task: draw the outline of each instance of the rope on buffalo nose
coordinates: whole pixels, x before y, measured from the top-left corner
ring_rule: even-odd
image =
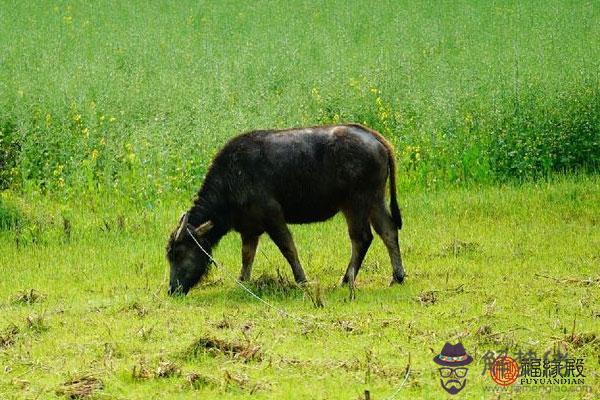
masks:
[[[311,321],[307,321],[307,320],[297,316],[293,315],[278,307],[270,303],[262,298],[256,294],[249,288],[245,285],[212,257],[200,244],[193,233],[190,229],[186,227],[187,232],[201,251],[208,257],[210,261],[214,264],[222,271],[233,281],[245,291],[254,298],[268,307],[276,311],[283,316],[294,320],[298,322],[304,323],[308,322],[317,326],[322,326],[322,324],[318,323],[313,316],[310,316]]]

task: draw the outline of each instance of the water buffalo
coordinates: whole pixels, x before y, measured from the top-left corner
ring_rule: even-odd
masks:
[[[405,276],[398,241],[398,230],[403,226],[396,198],[395,161],[392,145],[380,134],[359,124],[349,124],[282,130],[262,130],[242,134],[229,141],[215,157],[192,207],[184,214],[168,242],[167,256],[170,266],[169,294],[186,293],[207,274],[211,259],[198,247],[194,239],[209,253],[224,235],[232,229],[240,233],[242,241],[242,267],[239,280],[249,280],[259,238],[265,231],[278,247],[290,265],[296,282],[301,283],[306,280],[288,224],[301,224],[327,220],[340,211],[345,215],[352,246],[351,258],[342,282],[352,285],[373,238],[370,228],[371,224],[387,247],[392,266],[392,283],[401,283]],[[390,186],[390,213],[385,206],[385,184],[389,176]]]

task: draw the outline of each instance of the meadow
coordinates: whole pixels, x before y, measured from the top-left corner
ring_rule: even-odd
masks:
[[[4,398],[52,398],[69,380],[90,376],[104,382],[96,398],[142,399],[156,396],[168,398],[282,398],[357,399],[367,388],[375,399],[387,398],[402,385],[408,365],[411,371],[397,398],[445,398],[432,360],[445,341],[461,341],[475,359],[464,395],[468,398],[491,398],[486,389],[497,387],[483,371],[482,355],[489,351],[532,349],[540,354],[557,349],[586,360],[587,383],[595,392],[548,393],[549,398],[598,396],[598,320],[600,311],[598,263],[600,199],[599,180],[586,178],[533,185],[492,187],[480,190],[454,189],[436,193],[402,193],[406,224],[401,236],[408,277],[405,285],[388,287],[391,269],[382,241],[375,240],[358,278],[356,299],[350,302],[347,288],[337,287],[350,254],[343,219],[292,228],[309,278],[319,282],[324,308],[316,308],[303,291],[290,284],[291,270],[274,245],[263,237],[250,287],[265,299],[302,321],[282,316],[252,298],[227,277],[239,272],[241,248],[239,237],[229,234],[214,253],[227,272],[214,269],[207,281],[183,299],[168,298],[164,249],[166,236],[173,226],[186,202],[168,203],[150,212],[100,200],[91,208],[39,198],[12,199],[29,214],[36,232],[2,233],[1,336],[5,342],[1,349],[0,396]],[[216,339],[243,346],[239,353],[195,348],[199,341]],[[524,397],[539,398],[539,391]]]
[[[286,398],[359,399],[369,390],[372,398],[447,398],[432,360],[444,343],[461,341],[473,357],[464,398],[596,398],[599,394],[600,220],[600,8],[595,1],[455,2],[367,1],[214,2],[108,1],[0,2],[0,399],[87,397],[102,399],[187,398]],[[405,222],[400,238],[408,276],[404,285],[388,287],[391,271],[383,243],[376,237],[359,276],[355,301],[338,284],[348,262],[350,247],[343,218],[292,228],[311,286],[306,292],[290,283],[291,270],[270,240],[262,238],[250,289],[294,317],[283,315],[250,297],[228,277],[240,268],[240,239],[232,233],[221,242],[214,255],[227,271],[214,268],[208,280],[182,299],[166,296],[168,272],[164,255],[167,237],[199,188],[213,154],[236,133],[257,129],[347,122],[361,122],[381,132],[397,147],[399,198]],[[502,390],[483,371],[486,351],[564,352],[585,360],[586,387],[567,392],[517,391],[514,386]],[[324,308],[314,307],[315,296],[324,302]]]

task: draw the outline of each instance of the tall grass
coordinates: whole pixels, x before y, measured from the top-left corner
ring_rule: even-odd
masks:
[[[239,131],[350,121],[366,123],[396,142],[402,184],[418,186],[472,182],[492,182],[540,177],[560,171],[597,171],[600,161],[600,40],[600,13],[595,2],[532,1],[524,2],[435,2],[385,1],[374,4],[365,1],[215,2],[4,2],[0,10],[0,186],[71,194],[114,191],[148,202],[166,192],[189,191],[197,187],[214,151]]]

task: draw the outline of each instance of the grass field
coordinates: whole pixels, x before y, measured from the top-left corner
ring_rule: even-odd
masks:
[[[350,254],[344,222],[339,217],[330,222],[293,228],[308,277],[320,282],[325,308],[316,310],[302,291],[286,283],[292,273],[271,241],[262,239],[252,286],[268,301],[305,321],[301,323],[281,316],[244,293],[224,273],[214,270],[209,281],[180,300],[166,297],[167,272],[163,246],[185,203],[167,202],[151,212],[97,201],[91,210],[41,198],[5,198],[27,210],[33,232],[4,232],[0,238],[2,265],[0,329],[14,342],[0,348],[0,398],[50,398],[71,378],[89,374],[105,383],[97,398],[145,399],[156,393],[165,398],[325,398],[356,399],[367,388],[377,400],[392,394],[404,379],[407,364],[411,372],[398,397],[444,398],[432,359],[445,341],[461,341],[475,359],[463,397],[490,398],[484,390],[495,387],[489,375],[481,376],[483,354],[488,351],[532,349],[539,353],[556,348],[586,360],[587,381],[596,394],[572,393],[568,396],[591,398],[598,395],[599,314],[600,182],[597,178],[581,178],[534,185],[493,187],[476,190],[457,189],[435,192],[401,193],[406,222],[401,239],[409,277],[403,286],[388,287],[391,271],[383,244],[376,239],[359,276],[357,298],[349,303],[347,289],[336,287]],[[189,350],[200,339],[218,339],[260,348],[261,359]],[[241,246],[238,236],[228,235],[214,255],[234,275],[239,271]],[[156,371],[170,371],[171,362],[181,371],[172,376],[158,377]],[[32,305],[20,294],[33,288]],[[565,393],[550,393],[548,398],[565,398]],[[191,373],[199,376],[193,385],[187,382]],[[63,220],[71,221],[67,234]],[[539,391],[524,397],[539,398]]]
[[[501,390],[482,372],[487,351],[560,351],[585,360],[586,391],[543,393],[547,398],[597,398],[600,394],[600,228],[600,8],[596,1],[352,1],[126,1],[0,1],[0,399],[40,399],[85,396],[101,399],[191,398],[275,398],[360,399],[368,389],[372,398],[445,398],[433,359],[445,342],[461,341],[474,359],[461,398],[540,398],[542,391]],[[348,262],[350,247],[342,217],[325,223],[293,227],[301,259],[313,284],[307,292],[289,283],[290,269],[269,239],[262,239],[250,289],[298,319],[283,316],[252,298],[219,270],[184,299],[166,296],[168,272],[164,255],[167,237],[199,187],[213,155],[231,137],[241,131],[342,122],[361,122],[383,133],[396,147],[400,203],[406,223],[400,238],[409,279],[401,286],[389,287],[391,268],[381,240],[375,239],[359,276],[356,299],[350,302],[348,289],[336,286]],[[239,238],[231,233],[214,253],[230,274],[237,275],[241,261]],[[326,307],[315,308],[311,299],[318,292]]]

